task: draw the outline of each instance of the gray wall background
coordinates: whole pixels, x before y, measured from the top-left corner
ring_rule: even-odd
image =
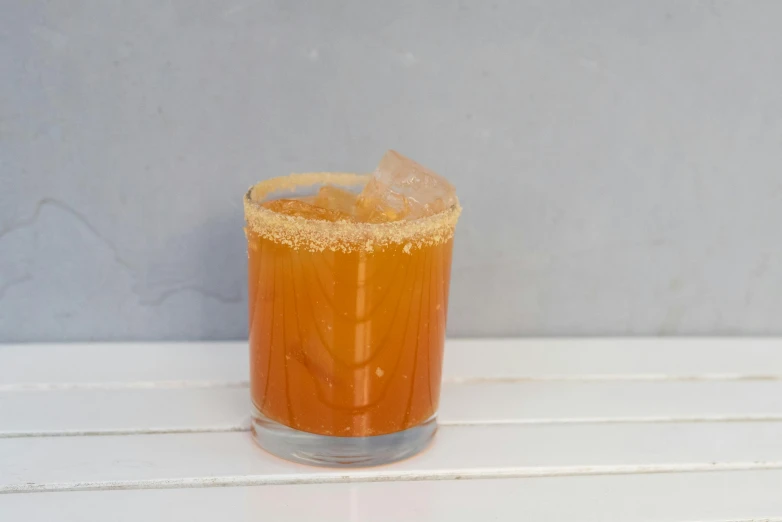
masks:
[[[0,0],[0,341],[243,338],[246,330],[246,284],[241,195],[256,180],[297,170],[371,170],[386,148],[396,148],[454,180],[465,208],[457,236],[449,329],[454,336],[625,334],[781,334],[782,323],[782,1],[586,1],[224,1],[182,0],[86,1]]]

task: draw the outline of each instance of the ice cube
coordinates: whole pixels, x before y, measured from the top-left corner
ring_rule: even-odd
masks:
[[[376,222],[385,222],[405,219],[412,220],[436,214],[445,210],[456,204],[457,200],[454,187],[444,178],[421,165],[390,149],[383,157],[371,179],[358,198],[357,215],[362,221]]]
[[[301,217],[308,219],[330,221],[330,222],[345,221],[354,221],[351,215],[340,211],[320,207],[301,200],[289,199],[279,199],[265,202],[261,205],[272,211],[290,216]]]
[[[348,191],[331,185],[322,186],[314,199],[313,204],[323,208],[343,212],[349,215],[354,215],[356,210],[357,194]]]

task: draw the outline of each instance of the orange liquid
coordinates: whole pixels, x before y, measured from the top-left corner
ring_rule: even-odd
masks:
[[[391,244],[382,250],[341,252],[297,250],[248,231],[249,275],[249,309],[251,368],[251,397],[257,409],[272,420],[302,431],[333,436],[369,436],[397,432],[421,424],[435,414],[438,408],[453,240],[406,251],[402,244]]]

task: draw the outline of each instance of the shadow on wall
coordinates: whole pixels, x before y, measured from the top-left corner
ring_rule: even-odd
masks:
[[[137,276],[133,288],[143,306],[170,309],[175,301],[178,309],[170,313],[187,315],[193,330],[186,336],[191,339],[216,339],[237,338],[238,334],[244,335],[247,327],[246,296],[246,244],[242,228],[244,219],[233,212],[217,216],[207,217],[205,222],[189,226],[185,231],[169,239],[165,247],[153,253],[149,263]]]
[[[48,197],[40,200],[29,214],[0,229],[0,342],[13,342],[33,339],[39,341],[188,340],[242,339],[246,337],[247,325],[246,287],[246,249],[241,211],[235,208],[219,215],[205,215],[202,223],[189,222],[182,233],[164,237],[150,237],[156,229],[142,238],[144,248],[128,237],[107,235],[99,228],[99,222],[64,201]]]

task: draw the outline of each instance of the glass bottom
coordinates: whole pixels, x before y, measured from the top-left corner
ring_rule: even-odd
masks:
[[[279,457],[296,462],[313,465],[339,467],[357,467],[378,465],[397,461],[416,454],[428,446],[437,429],[436,415],[416,427],[399,432],[385,435],[361,437],[340,437],[314,434],[293,429],[271,420],[253,407],[252,428],[255,441],[265,450]]]

